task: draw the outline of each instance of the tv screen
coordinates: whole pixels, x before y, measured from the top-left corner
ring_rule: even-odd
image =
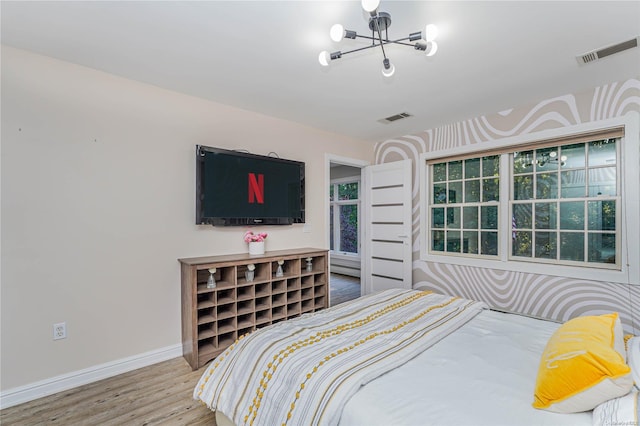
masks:
[[[197,145],[196,150],[196,223],[218,226],[267,225],[286,225],[294,223],[304,223],[305,164],[303,162]]]

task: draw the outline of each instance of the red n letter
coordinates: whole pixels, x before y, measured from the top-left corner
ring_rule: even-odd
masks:
[[[253,203],[264,204],[264,174],[258,174],[256,179],[256,174],[252,173],[248,173],[248,202]]]

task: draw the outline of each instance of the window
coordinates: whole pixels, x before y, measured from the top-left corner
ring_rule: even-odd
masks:
[[[512,239],[511,258],[528,261],[533,260],[539,261],[550,260],[559,263],[589,266],[602,266],[606,264],[616,264],[619,235],[617,215],[619,202],[618,178],[618,139],[611,138],[581,143],[513,153],[511,159],[513,180],[511,201],[512,219]]]
[[[424,175],[426,179],[426,255],[452,259],[473,259],[498,262],[519,262],[620,270],[621,239],[622,181],[620,159],[623,130],[619,128],[577,136],[569,136],[551,141],[521,144],[473,155],[438,158],[427,161]]]
[[[330,222],[330,251],[350,254],[358,254],[358,248],[359,198],[360,196],[359,181],[347,180],[336,180],[331,182],[329,190],[330,198],[330,210],[329,214]]]
[[[430,208],[431,216],[431,251],[457,254],[496,256],[498,252],[498,220],[499,188],[499,156],[494,155],[432,164],[431,169],[432,175],[432,196]]]

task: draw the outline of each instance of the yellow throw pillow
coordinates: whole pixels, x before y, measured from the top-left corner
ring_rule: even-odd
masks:
[[[548,342],[542,355],[535,387],[533,407],[559,413],[571,413],[591,410],[604,401],[625,395],[630,391],[633,384],[630,368],[626,365],[622,327],[617,312],[608,315],[577,317],[564,323],[552,336]]]

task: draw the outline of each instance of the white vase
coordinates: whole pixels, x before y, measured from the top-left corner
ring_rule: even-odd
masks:
[[[249,254],[252,255],[261,255],[265,253],[264,246],[264,241],[260,241],[262,242],[249,242]]]

